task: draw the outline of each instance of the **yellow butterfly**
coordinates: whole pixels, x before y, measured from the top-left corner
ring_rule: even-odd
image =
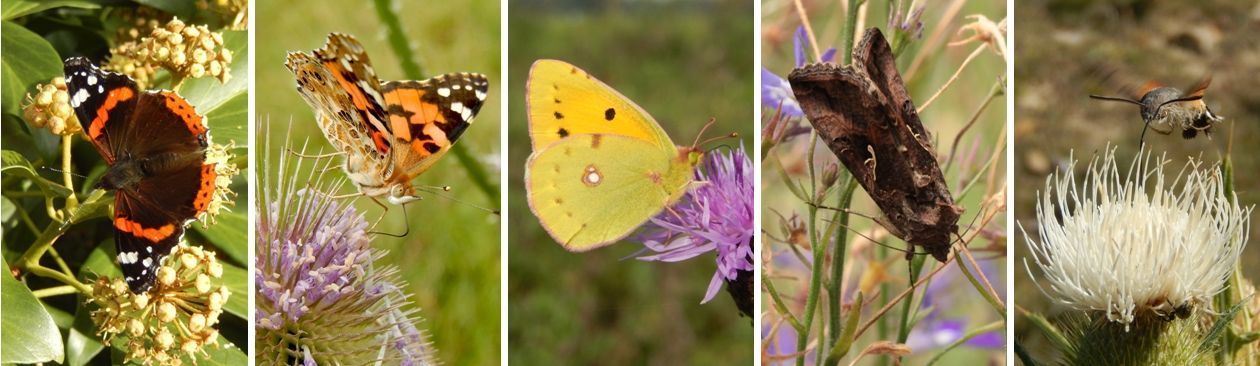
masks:
[[[651,218],[680,199],[693,181],[693,170],[704,154],[693,147],[677,147],[656,121],[638,106],[612,88],[569,63],[555,60],[538,60],[532,65],[527,82],[526,99],[533,152],[526,165],[525,180],[529,206],[547,232],[569,251],[584,251],[612,244],[626,237]]]

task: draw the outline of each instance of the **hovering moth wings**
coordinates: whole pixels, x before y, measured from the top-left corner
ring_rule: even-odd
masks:
[[[939,261],[945,261],[951,246],[950,236],[958,231],[957,222],[963,209],[955,205],[936,160],[928,133],[924,129],[898,71],[891,49],[877,27],[866,30],[861,42],[854,50],[855,65],[847,67],[824,63],[807,65],[792,71],[788,78],[796,97],[809,120],[831,150],[854,175],[883,212],[890,231],[910,243],[922,247]]]

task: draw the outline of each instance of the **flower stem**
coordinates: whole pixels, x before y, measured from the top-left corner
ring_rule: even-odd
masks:
[[[79,204],[73,185],[72,164],[71,159],[72,155],[71,151],[73,135],[64,135],[61,140],[62,152],[62,164],[61,171],[63,178],[64,184],[69,193],[65,200],[64,212],[69,212],[74,210]]]
[[[822,275],[824,268],[824,256],[826,251],[825,244],[820,242],[817,232],[817,204],[810,204],[808,210],[808,232],[813,256],[811,266],[811,276],[808,295],[803,316],[802,331],[798,332],[797,351],[798,355],[796,366],[803,366],[806,358],[805,348],[808,343],[809,336],[818,303],[819,294],[821,289]],[[817,192],[814,159],[818,138],[818,133],[811,133],[809,148],[807,154],[811,187],[810,192]],[[816,354],[824,354],[823,349],[828,346],[819,342]]]
[[[831,287],[828,292],[829,316],[830,326],[827,344],[834,345],[839,341],[843,330],[841,323],[841,301],[843,293],[843,270],[845,263],[847,251],[847,237],[850,214],[848,210],[851,204],[853,194],[857,185],[857,181],[850,174],[842,186],[843,187],[838,199],[837,207],[841,208],[838,222],[841,229],[836,231],[836,246],[833,251],[831,281]],[[829,364],[834,365],[839,359],[829,360]],[[850,317],[860,315],[860,312],[849,314]]]
[[[910,328],[911,312],[913,308],[914,291],[913,286],[904,300],[903,299],[898,334],[897,343],[904,344],[908,337]],[[918,281],[919,275],[926,260],[926,256],[917,255],[912,257],[907,266],[909,274],[909,283],[913,284]]]
[[[849,1],[849,6],[846,12],[846,20],[844,28],[844,33],[841,38],[841,52],[843,61],[843,65],[849,65],[852,61],[852,52],[853,44],[856,34],[856,29],[858,8],[866,1],[864,0]]]
[[[803,328],[799,320],[792,314],[773,284],[763,270],[762,277],[762,282],[767,291],[771,296],[775,308],[777,309],[793,328],[799,335]]]
[[[55,296],[79,293],[79,288],[72,285],[62,285],[53,287],[40,289],[36,290],[32,290],[32,294],[37,298],[43,298]]]
[[[385,27],[390,46],[399,59],[400,64],[405,76],[410,79],[420,80],[425,78],[425,74],[411,47],[411,43],[401,25],[399,17],[393,10],[395,4],[393,0],[374,0],[377,16]],[[485,194],[487,198],[497,209],[499,204],[499,188],[495,183],[491,182],[485,170],[473,155],[463,145],[455,144],[450,147],[457,160],[464,168],[469,177],[476,187]]]

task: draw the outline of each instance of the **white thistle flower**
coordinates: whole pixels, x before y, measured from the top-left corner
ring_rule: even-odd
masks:
[[[1246,244],[1252,207],[1242,208],[1236,202],[1234,192],[1226,192],[1219,169],[1201,169],[1199,161],[1191,158],[1171,182],[1165,179],[1163,154],[1156,162],[1149,152],[1140,152],[1123,177],[1115,159],[1115,148],[1109,148],[1101,161],[1095,157],[1079,186],[1071,169],[1064,174],[1057,172],[1047,178],[1046,191],[1038,193],[1037,215],[1039,240],[1033,240],[1020,225],[1035,263],[1044,273],[1044,281],[1034,281],[1046,296],[1075,310],[1104,312],[1108,320],[1129,326],[1137,315],[1149,312],[1164,319],[1198,305],[1210,305],[1210,298],[1224,289],[1225,281]],[[1026,271],[1034,278],[1025,258]]]

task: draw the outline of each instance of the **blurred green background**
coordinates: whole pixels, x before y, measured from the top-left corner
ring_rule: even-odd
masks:
[[[1156,154],[1166,152],[1172,175],[1192,156],[1214,163],[1228,154],[1232,139],[1236,194],[1244,207],[1260,203],[1260,160],[1255,153],[1260,140],[1260,94],[1254,90],[1260,83],[1260,40],[1255,36],[1260,30],[1260,6],[1255,2],[1216,0],[1191,2],[1139,0],[1114,0],[1106,1],[1024,1],[1015,9],[1019,24],[1015,39],[1021,46],[1016,54],[1015,86],[1018,92],[1015,102],[1015,218],[1036,238],[1035,198],[1037,190],[1044,190],[1045,176],[1070,164],[1069,153],[1075,149],[1079,178],[1088,160],[1111,144],[1122,169],[1126,169],[1137,152],[1143,123],[1136,106],[1124,103],[1099,102],[1088,98],[1089,94],[1125,96],[1151,79],[1184,90],[1206,75],[1214,77],[1204,100],[1224,121],[1215,128],[1211,140],[1201,136],[1186,141],[1177,133],[1162,135],[1148,131],[1145,144]],[[1016,305],[1053,319],[1066,309],[1052,304],[1030,281],[1026,270],[1015,270]],[[1043,334],[1023,321],[1016,321],[1015,335],[1038,360],[1052,354]],[[1253,242],[1244,250],[1241,267],[1245,277],[1253,282],[1260,277],[1260,248],[1253,240],[1260,236],[1260,225],[1252,223],[1250,236]],[[1017,232],[1015,263],[1023,263],[1029,250],[1022,235]]]
[[[741,317],[724,289],[709,304],[700,304],[716,266],[712,253],[679,263],[642,262],[627,258],[643,247],[630,241],[582,254],[567,252],[543,231],[527,206],[522,174],[530,151],[524,102],[524,87],[529,68],[536,59],[553,58],[570,62],[611,86],[652,114],[677,144],[689,145],[710,117],[717,119],[708,136],[737,132],[746,148],[752,149],[754,75],[753,2],[747,1],[659,1],[649,2],[511,1],[510,5],[509,40],[510,105],[508,162],[509,180],[509,361],[515,364],[750,364],[753,359],[753,329],[749,318]],[[725,145],[738,145],[734,140],[724,140]]]
[[[956,160],[943,175],[957,203],[966,210],[957,224],[962,232],[980,211],[986,191],[1002,189],[1006,151],[998,151],[997,179],[988,187],[983,177],[964,198],[957,196],[964,184],[975,177],[997,147],[1006,148],[1001,138],[1006,120],[1006,95],[997,95],[958,143],[956,156],[950,156],[956,137],[980,107],[1000,77],[1005,78],[1007,65],[993,50],[984,50],[959,74],[958,79],[919,115],[926,130],[930,132],[939,158]],[[762,158],[762,239],[768,252],[762,254],[767,272],[789,309],[800,318],[807,300],[810,271],[781,240],[785,229],[780,217],[796,216],[808,221],[808,206],[792,193],[787,184],[808,184],[808,133],[779,146]],[[972,21],[964,16],[979,14],[1000,23],[1007,13],[1004,0],[922,2],[923,38],[911,40],[897,56],[897,65],[909,93],[918,109],[939,90],[979,44],[975,43],[951,47],[946,44],[972,35],[970,31],[959,33],[960,27]],[[887,275],[881,297],[872,299],[867,293],[864,320],[908,286],[907,264],[902,253],[882,249],[850,232],[844,303],[849,303],[861,277]],[[794,67],[793,35],[802,22],[793,0],[766,0],[762,6],[762,59],[764,67],[784,80]],[[965,332],[1002,319],[959,273],[953,262],[932,284],[938,317],[961,320]],[[979,237],[968,246],[977,259],[994,259],[984,262],[989,279],[1000,295],[1005,294],[1006,213],[1001,213],[986,229],[997,237]],[[821,50],[840,48],[845,22],[843,1],[828,0],[802,1]],[[938,363],[950,365],[1003,364],[1006,350],[963,346],[946,353]],[[846,364],[864,347],[876,341],[895,341],[901,304],[888,314],[888,334],[882,337],[877,325],[860,337],[841,364]],[[878,27],[896,48],[888,19],[890,2],[879,1],[866,4],[865,27]],[[925,321],[914,328],[909,342],[916,348],[902,360],[907,364],[923,364],[939,353],[941,345],[926,347],[916,340],[916,332],[936,331]],[[896,239],[871,220],[852,215],[850,225],[854,231],[876,236],[895,247],[906,247],[905,242]],[[860,186],[854,192],[853,210],[869,216],[880,212]],[[814,150],[816,170],[839,161],[829,149],[822,145]],[[890,365],[888,357],[867,357],[861,365]],[[826,322],[827,309],[821,304],[812,332]],[[776,313],[771,297],[763,291],[762,311]],[[779,315],[772,315],[763,323],[763,334],[778,321]],[[827,225],[833,214],[820,210],[820,225]],[[763,125],[775,112],[773,105],[763,109]],[[794,332],[783,322],[778,338]],[[807,63],[815,60],[806,40]],[[938,263],[929,258],[924,273]],[[793,182],[785,182],[782,172],[787,172]],[[872,264],[877,257],[887,268]],[[810,123],[802,118],[800,124],[809,129]],[[859,39],[865,28],[856,28]],[[904,13],[909,5],[900,1]],[[809,256],[808,247],[798,248]],[[796,350],[793,346],[778,355]],[[920,301],[922,291],[913,300]]]
[[[357,205],[370,221],[385,215],[378,229],[390,233],[402,233],[408,224],[411,232],[403,238],[375,235],[372,245],[391,251],[383,262],[399,267],[412,298],[425,321],[418,325],[430,333],[440,360],[451,365],[486,365],[499,363],[500,335],[500,217],[470,205],[499,208],[499,193],[490,198],[476,187],[453,154],[449,154],[412,183],[433,186],[449,185],[454,189],[448,194],[468,205],[431,195],[407,205],[405,217],[395,206],[386,213],[368,199],[359,199]],[[262,1],[256,6],[257,115],[262,124],[271,124],[271,134],[282,133],[292,123],[291,135],[274,137],[299,143],[309,139],[314,150],[332,151],[315,123],[313,112],[296,91],[294,77],[283,65],[287,51],[307,52],[322,47],[329,32],[342,32],[356,36],[366,49],[377,74],[383,80],[405,79],[398,59],[385,39],[385,29],[372,2],[322,1]],[[458,143],[471,153],[489,173],[489,179],[496,187],[499,181],[500,117],[500,10],[498,1],[438,2],[396,1],[396,12],[426,75],[465,71],[483,73],[491,82],[488,101]],[[258,128],[257,139],[266,139],[265,128]],[[257,151],[275,158],[279,151]]]

